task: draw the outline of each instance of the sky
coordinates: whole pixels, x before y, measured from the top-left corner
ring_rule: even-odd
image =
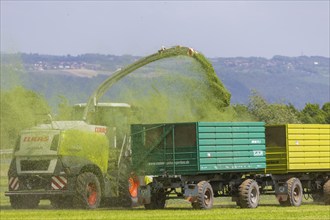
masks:
[[[95,53],[117,55],[125,55],[146,56],[154,53],[163,46],[170,47],[177,45],[191,47],[209,57],[248,57],[252,56],[270,58],[275,55],[290,56],[322,56],[329,57],[329,19],[329,0],[321,1],[199,1],[77,1],[13,1],[1,0],[1,52],[19,52],[58,55],[76,55],[88,53]]]

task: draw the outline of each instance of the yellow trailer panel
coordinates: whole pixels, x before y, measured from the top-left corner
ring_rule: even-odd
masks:
[[[296,147],[291,145],[289,151],[292,152],[301,152],[318,153],[318,154],[323,153],[321,154],[329,152],[329,146],[317,146],[313,145],[307,146],[302,146]]]
[[[330,124],[288,124],[286,125],[266,126],[266,145],[267,165],[266,172],[273,173],[306,172],[319,172],[330,171]]]
[[[325,171],[329,171],[330,163],[310,163],[306,164],[300,163],[302,164],[291,164],[290,168],[291,169],[287,171],[290,172],[295,172],[299,171],[304,172],[314,172]]]
[[[305,158],[314,157],[318,157],[320,154],[321,153],[317,151],[311,152],[306,151],[304,152],[290,152],[290,156],[293,157],[301,157]],[[330,156],[330,152],[323,151],[322,153],[322,157],[324,157],[329,158]]]

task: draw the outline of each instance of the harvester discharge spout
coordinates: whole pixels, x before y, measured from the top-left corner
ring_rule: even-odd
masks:
[[[99,100],[105,93],[106,91],[110,89],[113,85],[124,77],[136,70],[148,64],[156,61],[162,59],[178,56],[187,56],[192,58],[199,62],[207,74],[207,79],[210,83],[210,87],[214,94],[221,95],[222,99],[217,105],[220,107],[227,107],[230,103],[230,93],[226,90],[221,82],[217,77],[211,64],[204,56],[193,49],[188,47],[179,46],[175,46],[167,49],[163,47],[156,53],[143,58],[125,67],[120,69],[115,72],[102,83],[93,93],[89,98],[83,114],[83,120],[89,122],[89,113],[93,111]]]

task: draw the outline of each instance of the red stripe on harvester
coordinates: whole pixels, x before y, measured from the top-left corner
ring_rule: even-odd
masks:
[[[12,188],[12,189],[17,190],[19,187],[19,182],[17,181],[13,187]]]
[[[11,177],[9,181],[9,185],[11,189],[16,190],[18,189],[19,185],[18,177]]]
[[[66,188],[67,180],[65,177],[57,176],[53,176],[52,178],[52,182],[51,184],[52,188],[56,190],[59,189],[63,189],[65,186]]]
[[[57,180],[63,184],[64,185],[68,184],[67,183],[67,182],[66,178],[65,178],[61,176],[57,176]]]

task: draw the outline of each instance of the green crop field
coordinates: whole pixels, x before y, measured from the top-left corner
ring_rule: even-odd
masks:
[[[125,220],[130,219],[174,219],[191,220],[196,219],[200,220],[205,219],[238,219],[242,220],[255,219],[297,219],[302,220],[306,219],[313,220],[330,219],[330,206],[326,206],[322,204],[317,204],[310,200],[304,200],[302,206],[298,207],[280,207],[274,197],[270,195],[265,195],[261,196],[260,206],[255,209],[242,209],[238,207],[228,198],[216,198],[213,209],[209,210],[193,210],[188,202],[178,199],[168,200],[165,210],[146,210],[142,207],[129,209],[115,208],[102,208],[94,210],[59,210],[53,209],[48,201],[41,201],[39,208],[32,210],[15,210],[10,207],[9,199],[3,195],[7,188],[7,177],[6,175],[9,164],[10,158],[1,156],[1,167],[0,172],[1,176],[0,187],[1,191],[0,200],[0,220],[11,219],[73,219],[121,219]]]

